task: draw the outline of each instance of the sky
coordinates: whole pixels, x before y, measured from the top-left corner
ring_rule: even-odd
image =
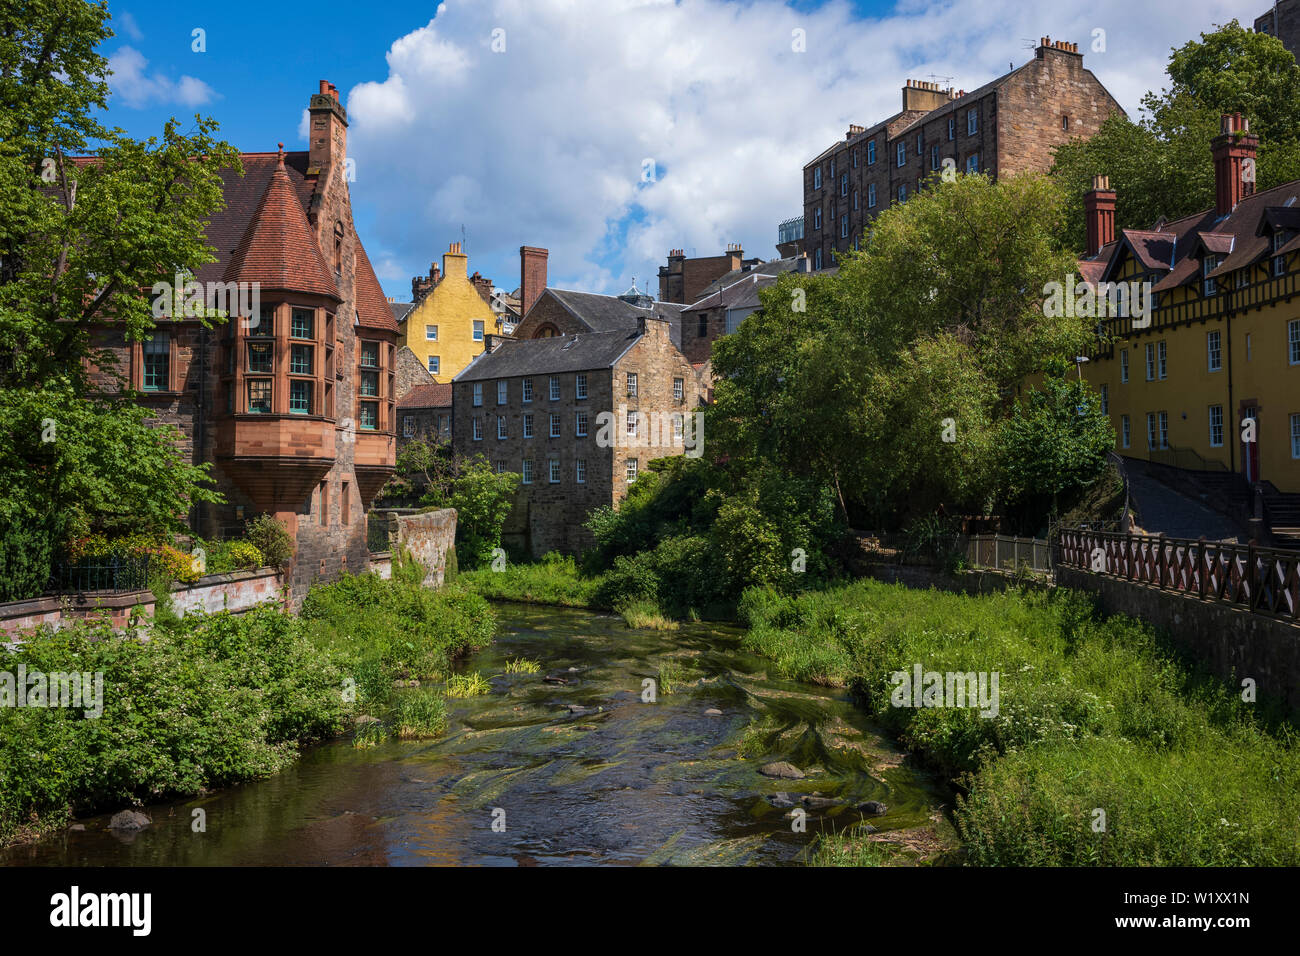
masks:
[[[109,0],[115,34],[103,47],[111,68],[108,122],[139,138],[157,135],[168,117],[213,116],[224,139],[246,152],[306,149],[306,105],[322,78],[337,85],[349,116],[348,154],[355,162],[352,202],[359,234],[388,296],[409,301],[411,280],[462,238],[473,270],[509,291],[518,286],[520,245],[548,247],[550,286],[618,294],[634,283],[657,294],[657,272],[672,247],[705,257],[739,242],[748,256],[774,257],[778,222],[801,214],[801,167],[855,124],[868,126],[897,112],[905,79],[937,80],[970,91],[1027,60],[1041,35],[1078,43],[1085,63],[1133,117],[1146,90],[1162,88],[1169,50],[1235,18],[1247,26],[1271,5],[1265,0],[1054,0],[1050,4],[992,0],[451,0],[441,3],[321,1],[307,7],[268,0],[179,5],[173,0]]]

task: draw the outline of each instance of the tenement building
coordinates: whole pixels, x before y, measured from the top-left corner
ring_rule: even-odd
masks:
[[[1254,22],[1254,32],[1259,33],[1267,33],[1279,39],[1287,49],[1295,56],[1300,49],[1300,0],[1278,0],[1267,11],[1256,18]]]
[[[468,275],[468,258],[459,242],[453,242],[442,258],[442,267],[432,263],[427,277],[415,277],[412,281],[412,303],[399,318],[399,346],[411,349],[430,374],[442,381],[448,381],[483,350],[485,335],[498,330],[498,316],[492,305],[492,282],[477,273]]]
[[[1208,490],[1207,503],[1217,506],[1243,495],[1250,515],[1279,542],[1300,543],[1300,308],[1300,180],[1256,193],[1254,163],[1258,141],[1239,114],[1222,116],[1221,133],[1206,146],[1213,158],[1216,192],[1215,207],[1174,221],[1159,220],[1146,230],[1124,229],[1115,235],[1115,192],[1101,176],[1085,198],[1089,247],[1077,270],[1100,306],[1104,292],[1109,314],[1098,319],[1103,338],[1082,372],[1097,389],[1115,430],[1119,455],[1155,464]]]
[[[652,458],[703,452],[703,435],[695,416],[700,396],[695,371],[674,343],[669,322],[643,309],[633,324],[593,331],[586,328],[532,338],[490,338],[489,347],[452,381],[453,447],[457,455],[486,458],[499,472],[518,472],[521,482],[505,538],[536,558],[554,550],[576,554],[593,543],[583,525],[594,508],[618,504]]]
[[[832,267],[836,253],[858,247],[864,231],[883,209],[916,193],[930,176],[942,174],[946,166],[955,173],[985,173],[995,178],[1027,171],[1047,171],[1053,162],[1052,149],[1073,139],[1091,137],[1111,114],[1123,112],[1117,102],[1084,64],[1077,44],[1042,38],[1032,60],[972,92],[941,88],[937,83],[908,80],[902,90],[901,111],[870,126],[851,125],[844,139],[828,147],[803,168],[804,223],[801,243],[785,247],[807,252],[814,270]],[[786,222],[782,229],[788,243],[791,233]]]
[[[182,430],[185,453],[196,463],[208,463],[225,504],[199,504],[188,518],[193,531],[204,537],[239,534],[245,519],[264,512],[286,524],[297,542],[289,574],[293,599],[300,599],[314,579],[365,569],[368,561],[365,510],[395,467],[395,409],[393,371],[398,326],[354,227],[345,173],[347,118],[336,88],[323,80],[309,103],[310,141],[307,151],[241,154],[244,175],[224,172],[224,207],[213,214],[206,233],[218,259],[198,270],[197,279],[208,291],[242,289],[229,303],[258,301],[256,309],[231,309],[229,322],[207,331],[197,317],[163,320],[150,340],[131,344],[106,321],[99,335],[157,418]]]

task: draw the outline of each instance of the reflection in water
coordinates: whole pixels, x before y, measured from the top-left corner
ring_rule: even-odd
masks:
[[[362,750],[343,740],[312,749],[296,766],[272,778],[195,799],[145,808],[154,825],[137,834],[119,836],[107,829],[107,816],[84,821],[85,831],[70,831],[0,856],[0,862],[59,865],[535,865],[671,863],[797,863],[822,828],[842,829],[862,821],[854,806],[870,799],[888,803],[889,813],[870,822],[881,830],[923,826],[947,796],[928,776],[899,764],[898,754],[840,692],[766,677],[767,661],[741,652],[737,629],[693,624],[668,632],[628,630],[618,618],[581,611],[501,605],[499,639],[461,665],[491,678],[491,695],[451,701],[449,733],[436,741],[392,742]],[[833,807],[808,811],[807,832],[793,832],[786,800],[813,793],[836,800]],[[658,679],[665,664],[679,675],[654,703],[642,702],[643,680]],[[805,771],[803,779],[769,779],[757,768],[782,759]],[[542,661],[541,674],[504,674],[506,660],[519,656]],[[194,832],[191,823],[195,808],[206,812],[206,832]]]

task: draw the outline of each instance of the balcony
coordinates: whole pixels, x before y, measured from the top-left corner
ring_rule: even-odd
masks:
[[[298,510],[318,483],[335,464],[336,424],[324,418],[292,415],[235,414],[220,420],[216,429],[216,456],[220,466],[253,501],[258,508],[269,513]]]
[[[395,471],[396,440],[394,435],[382,432],[360,429],[355,432],[354,467],[357,485],[364,507],[368,507],[374,497]]]
[[[779,245],[804,239],[804,216],[799,216],[781,222],[778,226],[778,245]]]

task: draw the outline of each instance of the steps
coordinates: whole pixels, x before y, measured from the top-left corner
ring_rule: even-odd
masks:
[[[1281,492],[1269,482],[1263,482],[1263,493],[1265,511],[1276,546],[1284,548],[1300,549],[1300,494]]]

